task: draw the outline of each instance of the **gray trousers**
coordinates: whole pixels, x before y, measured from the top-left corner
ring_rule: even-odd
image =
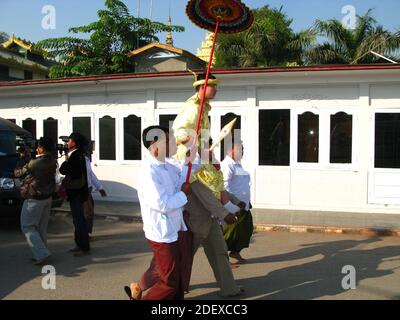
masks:
[[[220,293],[221,296],[228,296],[236,294],[240,289],[240,287],[236,285],[231,267],[229,261],[228,250],[221,227],[216,219],[212,219],[212,224],[208,236],[205,238],[198,234],[193,233],[193,242],[194,254],[202,244],[207,258],[212,269],[217,283],[221,290]]]
[[[31,249],[34,257],[37,260],[41,260],[51,255],[47,247],[47,230],[51,207],[52,197],[45,200],[26,199],[24,202],[21,213],[21,229],[24,234]]]

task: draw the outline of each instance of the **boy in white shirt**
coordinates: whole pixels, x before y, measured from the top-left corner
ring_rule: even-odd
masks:
[[[149,278],[156,279],[155,284],[150,288],[145,296],[141,297],[141,291],[137,283],[132,283],[130,287],[125,287],[125,291],[131,299],[154,300],[162,300],[183,299],[184,293],[180,278],[181,268],[180,260],[182,255],[191,253],[180,252],[178,241],[178,232],[187,230],[183,217],[183,208],[187,201],[187,195],[191,193],[191,185],[186,183],[182,184],[179,171],[176,167],[167,162],[166,158],[170,155],[176,153],[176,144],[174,137],[169,135],[168,129],[158,126],[150,126],[143,131],[143,143],[149,151],[143,163],[140,186],[138,192],[143,222],[143,229],[147,240],[153,252],[153,259],[149,268],[143,275],[142,279]]]

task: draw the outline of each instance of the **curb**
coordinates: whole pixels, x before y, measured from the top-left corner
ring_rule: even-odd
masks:
[[[387,236],[400,237],[400,229],[379,228],[349,227],[323,226],[301,226],[287,225],[265,224],[254,224],[254,232],[280,232],[303,233],[322,233],[343,235],[347,234],[360,235],[374,237]],[[95,213],[95,216],[105,219],[128,222],[142,223],[142,218],[138,216],[129,216],[117,214]],[[69,215],[71,211],[64,209],[56,208],[52,210],[53,215]]]
[[[255,231],[266,232],[271,232],[282,231],[296,233],[317,233],[340,234],[351,234],[369,236],[389,236],[400,237],[400,229],[370,228],[343,227],[325,226],[304,226],[282,225],[260,224],[256,224],[254,228]]]

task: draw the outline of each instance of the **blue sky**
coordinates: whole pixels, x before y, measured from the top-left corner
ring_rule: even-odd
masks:
[[[43,39],[68,35],[68,27],[84,25],[97,19],[97,10],[104,7],[104,0],[0,0],[0,30],[10,34],[14,33],[19,36],[34,41]],[[325,19],[336,18],[342,20],[343,16],[342,11],[343,6],[350,5],[354,6],[357,14],[363,15],[369,8],[374,8],[374,14],[380,24],[386,28],[393,31],[400,29],[400,23],[398,16],[400,9],[400,0],[394,0],[268,0],[243,0],[250,8],[257,8],[268,4],[273,7],[283,6],[284,10],[293,20],[292,28],[296,31],[304,29],[312,25],[316,19]],[[185,7],[188,0],[153,0],[153,7],[152,16],[154,20],[167,23],[169,9],[171,9],[172,24],[183,25],[186,29],[185,33],[174,34],[175,46],[195,53],[205,35],[205,31],[193,25],[185,15]],[[41,25],[43,17],[42,8],[46,5],[53,5],[56,10],[56,30],[44,30]],[[142,17],[150,17],[150,0],[140,0],[140,13]],[[137,15],[139,0],[124,0],[130,9],[132,14]],[[159,38],[163,43],[165,39],[165,34],[160,34]]]

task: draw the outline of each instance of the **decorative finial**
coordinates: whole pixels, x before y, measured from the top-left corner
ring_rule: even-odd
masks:
[[[171,18],[169,15],[168,22],[168,32],[166,38],[166,44],[173,47],[174,45],[172,36],[171,27]]]

